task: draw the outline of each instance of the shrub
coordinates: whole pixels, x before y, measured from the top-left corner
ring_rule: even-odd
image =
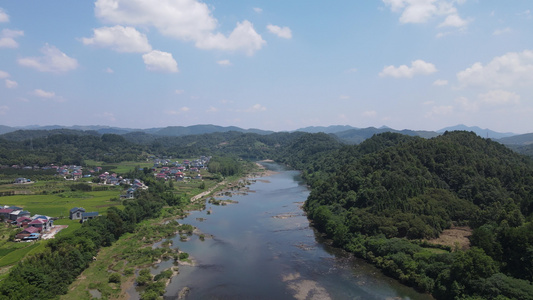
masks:
[[[112,273],[111,275],[110,273],[109,280],[108,278],[109,283],[120,283],[121,281],[121,275],[118,273]]]

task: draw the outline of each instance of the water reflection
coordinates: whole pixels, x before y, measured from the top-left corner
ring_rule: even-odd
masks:
[[[255,181],[249,188],[256,192],[245,195],[235,195],[231,198],[239,203],[226,206],[211,206],[212,213],[207,215],[205,211],[194,212],[182,222],[199,227],[200,231],[213,236],[202,241],[198,236],[192,236],[188,242],[182,242],[178,236],[172,239],[174,247],[189,253],[197,261],[197,266],[180,266],[180,273],[167,288],[165,299],[176,299],[180,291],[186,287],[190,289],[186,299],[431,299],[384,276],[375,268],[341,250],[328,246],[319,234],[309,227],[309,222],[300,208],[309,193],[296,171],[284,170],[281,165],[267,164],[269,169],[277,171],[275,175]]]

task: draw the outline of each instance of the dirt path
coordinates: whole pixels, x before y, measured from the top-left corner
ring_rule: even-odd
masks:
[[[194,202],[200,199],[205,196],[209,195],[211,193],[217,188],[222,185],[226,184],[226,181],[223,181],[217,184],[213,187],[206,191],[192,197],[190,201],[193,202]]]
[[[67,228],[69,226],[67,225],[54,225],[50,230],[50,231],[42,235],[42,239],[49,239],[54,238],[54,237],[57,233],[63,229]]]

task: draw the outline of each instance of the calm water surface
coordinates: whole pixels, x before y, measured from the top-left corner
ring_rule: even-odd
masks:
[[[224,198],[240,202],[224,206],[207,205],[213,211],[209,216],[206,211],[193,212],[181,222],[193,225],[205,233],[214,236],[201,241],[195,234],[186,242],[180,241],[179,236],[173,238],[174,246],[190,254],[197,261],[197,266],[180,266],[180,274],[172,279],[165,295],[165,299],[176,299],[181,288],[188,287],[190,291],[186,299],[432,299],[383,276],[378,270],[362,261],[354,258],[343,251],[327,246],[309,225],[308,221],[300,208],[310,192],[300,179],[298,172],[284,170],[281,166],[274,164],[265,164],[268,168],[280,172],[271,176],[259,178],[250,186],[251,192],[246,195],[236,195]],[[157,269],[161,270],[171,266],[170,262],[165,263]]]

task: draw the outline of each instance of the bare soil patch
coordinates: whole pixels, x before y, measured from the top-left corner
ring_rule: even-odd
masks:
[[[470,242],[469,238],[472,234],[472,229],[467,226],[462,227],[453,227],[449,229],[443,231],[439,237],[435,239],[428,240],[428,242],[435,244],[444,245],[452,247],[452,250],[457,245],[461,249],[465,250],[470,248]]]

